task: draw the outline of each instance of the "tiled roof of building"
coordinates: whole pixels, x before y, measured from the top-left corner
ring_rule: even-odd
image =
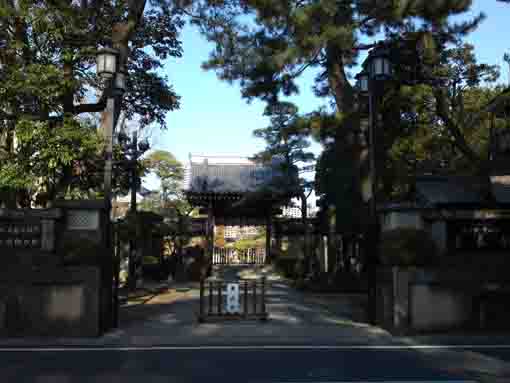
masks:
[[[510,203],[510,176],[491,176],[492,186],[492,191],[497,201],[506,203]]]
[[[243,193],[256,191],[270,182],[277,171],[275,166],[266,166],[254,162],[245,157],[207,156],[190,156],[190,161],[186,168],[184,190],[188,192],[203,193]]]
[[[475,204],[482,203],[483,199],[480,191],[482,190],[481,184],[482,180],[478,177],[458,176],[419,176],[416,181],[416,188],[418,199],[426,205],[431,206],[441,204]],[[491,177],[492,191],[495,198],[498,203],[510,203],[510,176],[499,176],[497,177]]]

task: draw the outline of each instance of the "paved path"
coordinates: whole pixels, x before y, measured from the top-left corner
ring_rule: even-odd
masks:
[[[346,326],[355,327],[364,326],[364,296],[339,295],[326,297],[316,294],[306,294],[295,290],[286,282],[281,280],[271,273],[265,273],[268,277],[266,299],[270,326],[317,326],[321,327],[330,326]],[[192,288],[186,292],[179,292],[174,289],[152,296],[143,297],[137,302],[123,308],[120,315],[121,319],[121,328],[127,331],[143,331],[148,330],[169,331],[168,326],[191,326],[196,325],[199,308],[199,290],[197,284],[191,284]],[[259,270],[243,267],[229,267],[216,270],[214,278],[221,278],[227,281],[238,281],[241,276],[253,278],[264,274]],[[243,322],[237,322],[236,325],[243,325]]]
[[[260,277],[264,275],[268,278],[267,307],[271,322],[275,324],[288,325],[317,326],[339,325],[358,326],[366,322],[365,306],[367,296],[351,294],[314,294],[297,291],[286,282],[279,279],[270,269],[238,266],[228,267],[218,268],[216,275],[226,280],[236,281],[243,277]]]

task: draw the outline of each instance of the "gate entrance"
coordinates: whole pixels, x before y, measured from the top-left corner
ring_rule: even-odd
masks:
[[[276,209],[290,200],[290,196],[271,189],[271,183],[278,174],[280,168],[256,163],[246,158],[222,156],[191,156],[185,179],[185,194],[190,204],[200,208],[200,213],[207,216],[205,231],[207,254],[212,264],[222,265],[237,264],[244,264],[263,265],[271,258],[271,232],[273,216],[280,211]],[[265,243],[259,248],[231,248],[215,246],[214,241],[217,226],[231,227],[260,226],[265,226]]]

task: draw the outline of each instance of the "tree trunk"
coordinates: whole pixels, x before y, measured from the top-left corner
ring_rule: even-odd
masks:
[[[351,182],[352,190],[352,213],[350,218],[351,224],[351,229],[355,231],[360,231],[362,227],[364,211],[361,193],[361,185],[363,173],[366,172],[368,155],[367,147],[362,143],[359,131],[359,119],[356,115],[355,108],[354,90],[348,81],[345,71],[344,62],[341,51],[332,46],[328,46],[326,50],[327,58],[327,70],[329,86],[334,96],[338,114],[342,115],[342,123],[337,129],[335,137],[335,154],[339,162],[344,161],[346,152],[350,154],[350,158],[354,169]],[[342,216],[343,211],[338,208],[343,203],[339,199],[336,203],[336,222],[337,232],[342,232],[342,227],[341,222],[345,221],[346,217]]]
[[[305,271],[304,269],[305,274],[311,271],[310,243],[309,232],[307,212],[307,199],[304,193],[300,197],[301,202],[302,222],[304,230],[304,234],[303,253],[305,265]]]

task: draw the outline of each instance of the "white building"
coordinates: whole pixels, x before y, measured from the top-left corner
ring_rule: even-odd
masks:
[[[236,240],[244,237],[248,237],[257,235],[259,231],[258,230],[258,226],[225,226],[224,233],[224,238],[227,239]]]
[[[282,213],[279,217],[288,218],[301,218],[302,214],[300,206],[300,200],[295,200],[291,206],[286,206],[282,208]],[[312,198],[307,204],[307,214],[308,218],[312,218],[316,216],[318,210],[315,199]]]

